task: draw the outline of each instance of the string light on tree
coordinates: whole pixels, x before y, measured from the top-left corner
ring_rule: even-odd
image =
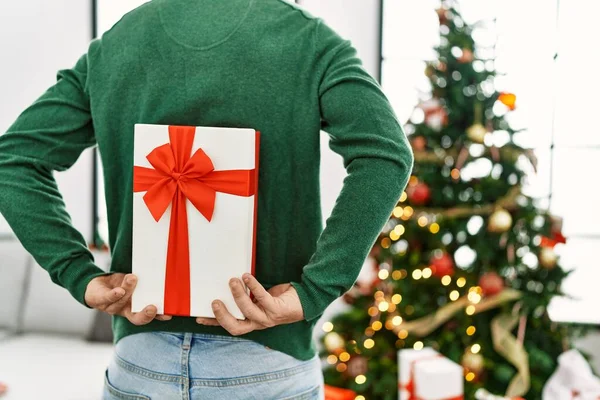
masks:
[[[429,268],[427,267],[422,270],[422,277],[425,279],[427,279],[431,277],[432,275],[432,270]]]
[[[405,202],[407,199],[407,193],[404,191],[401,196],[399,200],[399,202]]]
[[[345,342],[343,338],[336,332],[330,332],[325,336],[324,341],[324,343],[327,350],[331,353],[337,352],[345,346]]]
[[[478,304],[481,300],[482,296],[481,297],[482,291],[481,287],[477,286],[474,287],[470,288],[467,297],[470,302],[474,304]]]

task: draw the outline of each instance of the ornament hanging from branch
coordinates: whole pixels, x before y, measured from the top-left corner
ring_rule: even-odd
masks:
[[[434,276],[441,278],[447,275],[453,275],[455,271],[455,266],[454,261],[451,255],[446,252],[441,252],[443,253],[438,253],[431,257],[430,262],[430,267]]]
[[[493,272],[488,272],[482,275],[479,280],[479,285],[482,290],[482,294],[485,296],[493,296],[503,291],[505,286],[504,281],[497,273],[492,271]]]
[[[512,224],[512,217],[510,213],[506,210],[502,208],[497,208],[491,215],[489,219],[488,226],[488,231],[495,233],[502,233],[507,231],[511,228]]]
[[[498,97],[498,101],[499,101],[511,110],[515,110],[516,106],[516,95],[512,93],[506,92],[500,92],[499,96]]]
[[[467,136],[473,143],[483,144],[488,133],[488,129],[482,124],[483,115],[482,105],[480,102],[476,102],[474,106],[474,123],[466,130]]]
[[[466,132],[468,137],[472,142],[480,144],[483,144],[486,136],[488,133],[487,129],[480,123],[475,123],[468,128]]]
[[[431,191],[428,185],[423,182],[419,182],[414,185],[407,187],[406,192],[409,200],[411,204],[415,205],[420,206],[424,205],[428,203],[431,197]]]
[[[475,374],[475,375],[479,375],[483,372],[484,368],[485,361],[483,356],[479,353],[474,353],[468,348],[463,355],[461,363],[463,367],[467,372],[471,372]]]
[[[550,270],[555,268],[557,264],[558,260],[558,256],[555,252],[553,248],[547,247],[542,247],[538,256],[539,263],[543,267]]]

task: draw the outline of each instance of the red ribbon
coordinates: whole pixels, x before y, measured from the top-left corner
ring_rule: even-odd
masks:
[[[552,236],[551,238],[543,236],[541,239],[540,246],[543,247],[553,248],[559,243],[566,243],[566,239],[562,234],[561,232],[552,232]]]
[[[398,383],[398,387],[409,392],[409,396],[407,400],[423,400],[422,398],[417,396],[417,392],[415,382],[415,378],[414,374],[415,370],[415,364],[420,361],[429,360],[435,358],[445,357],[440,354],[429,357],[425,357],[417,360],[412,361],[410,364],[410,376],[409,380],[406,384]],[[458,396],[457,396],[439,400],[464,400],[463,394]]]
[[[257,168],[250,170],[230,170],[214,171],[214,165],[206,153],[200,148],[190,157],[195,135],[195,127],[179,126],[169,126],[169,134],[170,142],[156,148],[147,155],[147,159],[154,168],[134,166],[133,192],[147,192],[142,198],[157,223],[172,204],[166,264],[164,307],[164,315],[190,316],[190,267],[188,225],[186,199],[210,222],[213,215],[217,191],[234,195],[247,197],[255,195],[257,186]],[[255,205],[255,222],[256,220],[256,203]]]

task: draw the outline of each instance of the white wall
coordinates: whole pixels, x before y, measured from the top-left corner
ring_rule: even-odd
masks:
[[[90,1],[74,0],[21,0],[0,2],[0,106],[0,134],[4,133],[22,111],[34,101],[50,86],[56,82],[56,73],[59,69],[70,68],[86,50],[91,37],[91,16]],[[55,175],[75,226],[83,233],[86,239],[91,239],[92,225],[92,209],[91,150],[87,150],[69,171]],[[10,232],[4,220],[0,224],[0,235]]]
[[[114,24],[120,20],[123,15],[137,7],[147,2],[149,0],[97,0],[98,35],[101,36],[106,31],[110,29]]]

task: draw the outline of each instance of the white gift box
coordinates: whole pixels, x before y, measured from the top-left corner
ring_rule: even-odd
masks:
[[[443,356],[431,348],[423,348],[422,350],[404,349],[398,351],[398,378],[399,400],[417,399],[422,400],[453,400],[462,399],[464,391],[464,372],[463,367]]]
[[[228,283],[231,277],[241,278],[244,273],[254,274],[255,254],[259,140],[260,133],[252,129],[213,127],[177,127],[162,125],[136,124],[134,140],[134,173],[132,271],[139,279],[132,297],[132,312],[138,312],[148,305],[156,305],[159,314],[215,318],[211,305],[214,299],[220,299],[232,315],[239,319],[245,318],[235,302]],[[214,188],[226,186],[224,175],[213,174],[224,171],[228,174],[237,174],[233,192]],[[178,204],[184,204],[185,209],[174,205],[177,194],[172,196],[173,200],[161,201],[163,195],[170,199],[171,193],[167,190],[176,190],[184,196]],[[170,175],[164,173],[171,167],[162,167],[161,160],[174,157],[176,166]],[[143,181],[140,171],[153,179],[151,184],[139,184]],[[197,203],[211,204],[213,208],[210,212],[202,207],[198,208]],[[178,158],[193,159],[184,166]],[[205,173],[210,162],[214,168],[213,172]],[[187,239],[190,256],[186,257],[185,243]],[[172,215],[178,225],[172,225]],[[154,180],[152,170],[158,171]],[[189,260],[189,269],[183,267]],[[164,211],[152,211],[162,207]],[[238,194],[245,189],[248,193]]]

